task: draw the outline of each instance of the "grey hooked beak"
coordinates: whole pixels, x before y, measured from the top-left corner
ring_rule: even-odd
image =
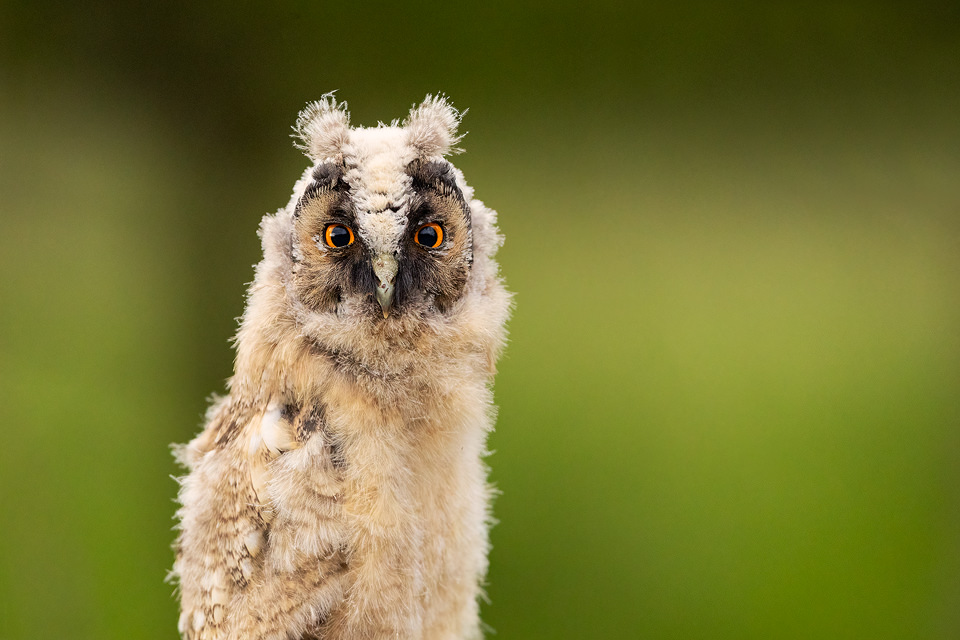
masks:
[[[376,298],[382,310],[384,319],[388,317],[393,304],[394,294],[394,282],[398,269],[398,264],[396,258],[391,254],[382,254],[373,259],[373,269],[377,279],[376,292]]]

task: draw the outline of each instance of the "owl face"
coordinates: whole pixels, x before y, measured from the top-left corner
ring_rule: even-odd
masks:
[[[293,281],[297,297],[314,312],[360,314],[382,322],[405,317],[424,317],[448,312],[463,293],[474,258],[470,207],[456,181],[455,169],[444,159],[427,160],[417,157],[405,163],[390,144],[380,152],[394,158],[393,176],[381,169],[382,176],[370,176],[366,166],[349,157],[319,164],[312,170],[311,181],[294,208]],[[366,158],[366,165],[387,164],[388,158]],[[370,177],[380,177],[379,183],[371,185]]]
[[[381,125],[373,128],[350,127],[345,107],[327,96],[302,112],[296,128],[302,142],[301,146],[315,162],[295,191],[290,239],[291,277],[295,298],[311,312],[405,327],[412,321],[452,313],[470,281],[475,257],[474,206],[481,215],[488,213],[478,202],[471,203],[469,190],[460,172],[444,157],[457,140],[456,129],[461,115],[441,98],[429,98],[414,109],[402,124]]]

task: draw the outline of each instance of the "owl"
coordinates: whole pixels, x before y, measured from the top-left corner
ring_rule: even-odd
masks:
[[[494,418],[491,383],[503,344],[511,299],[499,276],[495,255],[501,243],[495,212],[480,202],[447,156],[454,152],[461,115],[444,97],[428,97],[402,121],[370,128],[350,127],[347,106],[328,94],[301,112],[294,131],[312,164],[297,182],[287,206],[263,218],[259,231],[263,248],[236,339],[235,371],[224,395],[211,404],[202,433],[175,453],[188,472],[180,480],[176,557],[172,576],[179,582],[181,635],[189,640],[456,639],[481,637],[478,603],[487,566],[490,489],[483,457]]]

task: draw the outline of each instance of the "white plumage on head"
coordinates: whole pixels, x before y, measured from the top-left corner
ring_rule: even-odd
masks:
[[[413,107],[403,125],[408,134],[408,142],[423,158],[442,157],[458,150],[454,147],[463,137],[457,134],[463,114],[457,111],[443,95],[433,96],[428,95],[424,102]]]
[[[320,100],[311,103],[300,112],[294,129],[299,142],[295,144],[309,157],[316,162],[334,158],[340,153],[340,149],[347,141],[350,129],[350,118],[345,102],[337,103],[333,92],[323,95]]]
[[[320,100],[311,103],[300,112],[294,129],[298,147],[315,162],[336,158],[349,141],[351,130],[349,113],[345,102],[337,102],[333,92],[324,95]],[[455,145],[463,138],[458,133],[458,128],[464,114],[455,109],[443,95],[428,95],[422,103],[413,106],[402,124],[409,146],[414,149],[419,157],[427,159],[459,152]]]

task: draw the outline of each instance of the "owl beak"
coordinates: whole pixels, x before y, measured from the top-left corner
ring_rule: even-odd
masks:
[[[398,269],[398,264],[396,258],[390,254],[382,254],[373,259],[373,269],[377,279],[376,292],[376,298],[382,310],[383,317],[387,318],[392,308],[394,296],[394,282]]]

